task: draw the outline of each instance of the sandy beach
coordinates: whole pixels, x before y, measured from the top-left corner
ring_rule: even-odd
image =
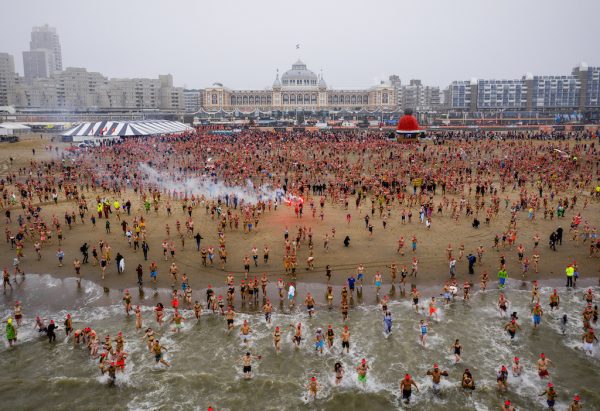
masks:
[[[184,222],[187,217],[175,201],[172,216],[167,216],[164,208],[146,213],[139,195],[129,190],[114,198],[123,202],[129,198],[134,205],[131,216],[122,215],[121,219],[132,221],[134,215],[143,216],[147,223],[148,261],[144,261],[143,253],[130,247],[115,215],[110,215],[111,233],[106,233],[104,219],[98,220],[94,230],[87,214],[83,223],[78,218],[71,230],[64,224],[62,247],[65,253],[65,265],[59,268],[56,256],[58,245],[56,237],[52,238],[52,244],[43,248],[40,262],[29,245],[20,266],[28,273],[46,273],[61,278],[74,277],[73,258],[82,258],[79,248],[85,241],[92,247],[102,240],[109,242],[115,256],[118,251],[125,257],[126,271],[118,275],[115,263],[109,263],[105,280],[101,280],[99,267],[88,264],[82,265],[82,277],[109,288],[121,289],[134,286],[137,280],[135,269],[140,263],[143,267],[145,284],[149,284],[148,265],[155,260],[159,267],[158,287],[170,287],[168,269],[172,261],[163,259],[161,243],[166,239],[175,241],[177,249],[175,262],[181,273],[186,273],[194,289],[224,285],[227,273],[233,273],[237,280],[244,277],[244,256],[250,256],[254,245],[259,249],[258,268],[251,264],[249,277],[267,274],[271,283],[281,277],[288,281],[293,279],[283,271],[283,248],[285,227],[293,238],[299,225],[311,227],[314,234],[314,270],[307,270],[308,246],[301,244],[298,251],[297,282],[326,283],[325,268],[328,264],[332,270],[332,285],[342,285],[361,263],[366,269],[365,285],[372,285],[374,272],[381,271],[384,284],[390,284],[390,264],[395,263],[400,270],[405,265],[410,273],[413,256],[418,259],[418,275],[407,282],[421,286],[441,285],[449,276],[447,252],[448,243],[452,245],[454,255],[458,256],[460,245],[464,245],[464,257],[456,263],[457,280],[479,283],[479,276],[484,272],[489,273],[491,286],[495,286],[500,256],[505,255],[509,276],[515,279],[521,275],[521,265],[517,259],[516,246],[498,250],[493,249],[495,235],[506,230],[511,213],[501,205],[499,217],[492,220],[490,225],[481,224],[479,229],[471,228],[471,219],[462,216],[456,223],[447,213],[440,217],[436,214],[430,230],[418,221],[418,208],[413,208],[412,222],[402,225],[396,211],[384,229],[377,209],[372,219],[374,234],[369,238],[363,218],[371,209],[366,204],[357,210],[352,202],[346,211],[342,204],[326,203],[323,221],[307,212],[300,218],[296,218],[293,206],[282,205],[275,211],[267,212],[251,233],[243,233],[242,229],[225,231],[229,254],[225,270],[221,268],[216,254],[214,266],[203,267],[193,238],[186,236],[184,248],[175,231],[176,221]],[[539,274],[529,270],[526,280],[563,279],[566,265],[576,260],[581,279],[598,278],[600,266],[598,258],[589,258],[589,245],[572,241],[568,232],[571,218],[579,212],[594,227],[600,223],[600,203],[592,200],[584,211],[582,198],[574,210],[567,210],[565,217],[544,220],[539,212],[535,221],[528,221],[526,211],[519,212],[517,243],[523,243],[528,255],[533,248],[533,238],[537,233],[541,238],[539,248],[540,259]],[[31,161],[60,160],[67,145],[32,136],[18,143],[0,146],[0,164],[4,174],[14,172]],[[200,204],[192,212],[196,230],[202,234],[202,247],[218,247],[217,223]],[[51,202],[42,205],[42,217],[49,219],[55,214],[62,222],[65,211],[76,211],[76,204],[61,199],[56,206]],[[468,275],[466,256],[480,246],[484,247],[483,259],[475,265],[475,275]],[[565,230],[564,243],[553,252],[548,245],[548,235],[560,226]],[[3,265],[10,268],[14,252],[6,241],[1,245]],[[12,207],[12,223],[5,225],[14,232],[20,208]],[[397,252],[397,242],[401,235],[406,240],[404,257]],[[324,234],[331,235],[335,227],[335,238],[329,239],[329,250],[323,250]],[[270,250],[268,265],[263,263],[262,251],[266,244]],[[418,240],[417,252],[412,253],[410,241],[414,234]],[[518,191],[508,188],[506,194],[513,200],[518,199]],[[91,191],[84,193],[89,200],[102,193]],[[171,236],[166,238],[165,224],[171,226]],[[348,235],[351,240],[349,248],[344,246],[343,240]],[[59,152],[45,149],[50,144],[59,148]],[[349,225],[345,219],[348,213],[352,215]]]

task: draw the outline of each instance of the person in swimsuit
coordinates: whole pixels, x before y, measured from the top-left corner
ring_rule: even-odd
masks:
[[[159,362],[163,364],[168,367],[170,367],[169,363],[163,359],[163,355],[162,352],[167,350],[167,348],[161,345],[160,346],[159,340],[154,340],[154,342],[152,346],[152,351],[155,357],[155,361],[158,365]]]
[[[420,320],[419,326],[420,328],[420,340],[422,345],[425,346],[426,344],[428,329],[429,324],[423,320]]]
[[[497,374],[497,382],[499,390],[503,392],[507,391],[507,386],[508,372],[507,368],[503,365],[500,370]]]
[[[318,390],[319,389],[319,385],[317,382],[316,376],[315,378],[314,376],[310,379],[308,390],[309,388],[309,396],[314,400],[316,399]]]
[[[278,326],[276,326],[273,335],[273,340],[276,353],[279,353],[281,350],[281,336],[280,327]]]
[[[546,396],[547,400],[546,400],[549,410],[554,410],[555,401],[557,396],[556,390],[554,388],[552,383],[548,383],[547,385],[547,389],[538,396]]]
[[[331,351],[332,350],[334,342],[334,335],[335,335],[331,325],[328,325],[327,333],[326,335],[328,347]]]
[[[505,297],[504,293],[501,292],[499,295],[498,305],[501,317],[505,317],[506,316],[507,308],[509,304],[509,302]]]
[[[412,386],[414,386],[418,393],[419,389],[418,386],[408,373],[406,374],[404,379],[401,380],[399,384],[401,392],[402,392],[402,400],[403,398],[405,404],[409,404],[412,393]]]
[[[349,353],[350,343],[350,334],[348,326],[346,325],[343,330],[341,335],[342,347],[342,355],[343,353],[344,348],[346,348],[346,353]]]
[[[243,369],[244,379],[251,379],[252,377],[252,360],[255,359],[259,360],[263,357],[259,356],[252,356],[250,352],[246,352],[246,354],[240,358],[243,365]]]
[[[319,351],[322,355],[323,352],[324,344],[324,336],[321,328],[317,328],[315,335],[315,351]]]
[[[512,340],[513,339],[514,339],[517,330],[521,328],[514,318],[513,320],[512,318],[511,322],[507,323],[504,327],[504,328],[509,334]]]
[[[469,369],[465,369],[465,370],[462,377],[461,384],[461,385],[463,389],[474,390],[475,388],[475,383],[472,375]]]
[[[416,287],[413,287],[411,293],[411,297],[417,313],[419,312],[419,304],[418,306],[419,301],[420,293],[418,292]]]
[[[434,364],[433,369],[427,371],[427,375],[432,377],[432,384],[433,390],[435,394],[439,394],[440,392],[440,385],[442,375],[447,377],[449,375],[447,371],[441,371],[438,366],[438,364]]]
[[[363,358],[360,363],[358,367],[356,369],[358,376],[358,381],[362,383],[366,383],[367,377],[367,369],[368,371],[369,367],[367,364],[366,359]]]
[[[520,376],[523,370],[523,366],[520,364],[520,360],[518,357],[514,357],[513,362],[512,368],[512,372],[513,376]]]
[[[461,360],[461,354],[462,346],[459,341],[459,339],[456,339],[455,342],[451,348],[453,351],[455,358],[455,363],[459,363]]]
[[[344,369],[341,363],[340,362],[336,362],[334,366],[334,370],[336,378],[335,383],[337,385],[339,385],[341,382],[343,378],[344,374]]]
[[[540,358],[537,363],[538,373],[538,374],[540,378],[544,378],[549,377],[548,367],[553,364],[545,355],[544,353],[540,353]]]

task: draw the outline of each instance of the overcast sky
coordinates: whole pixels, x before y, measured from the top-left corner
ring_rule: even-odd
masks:
[[[403,82],[419,77],[427,84],[446,86],[453,80],[477,78],[519,78],[526,72],[541,74],[570,74],[571,68],[583,61],[591,65],[600,65],[599,25],[600,0],[370,0],[300,0],[100,0],[30,0],[16,1],[0,0],[2,19],[0,26],[0,51],[14,55],[17,69],[22,75],[22,51],[29,48],[31,26],[47,24],[57,28],[62,46],[63,66],[84,67],[111,77],[155,77],[159,74],[172,73],[177,86],[204,87],[219,81],[231,88],[263,88],[272,85],[277,68],[283,73],[299,57],[315,72],[323,71],[328,85],[338,88],[368,87],[392,74],[398,74]]]

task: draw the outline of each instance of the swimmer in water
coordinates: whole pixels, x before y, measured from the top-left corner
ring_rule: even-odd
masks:
[[[455,358],[455,364],[456,364],[460,363],[461,359],[461,356],[462,346],[460,343],[459,339],[456,339],[454,344],[452,345],[451,350],[454,354]]]
[[[313,376],[310,381],[308,386],[309,394],[312,400],[316,400],[317,394],[319,387],[316,377]]]
[[[547,386],[546,390],[545,390],[540,394],[537,396],[546,396],[546,400],[548,407],[549,410],[554,410],[555,401],[557,396],[557,394],[554,388],[552,383],[548,383]]]
[[[508,378],[508,372],[507,368],[503,365],[497,374],[497,379],[498,389],[502,392],[506,392],[507,390]]]
[[[276,326],[273,335],[273,341],[276,353],[279,353],[281,350],[281,336],[280,327],[278,326]]]
[[[356,369],[358,376],[358,381],[362,383],[366,383],[367,377],[367,372],[369,368],[367,364],[366,359],[363,358],[360,363],[358,367]]]
[[[439,395],[440,391],[440,385],[442,375],[447,377],[449,375],[447,371],[441,371],[438,366],[438,364],[434,364],[432,369],[427,371],[427,375],[432,377],[432,384],[433,390],[436,395]]]
[[[553,364],[545,355],[544,353],[540,353],[540,358],[537,363],[538,373],[538,374],[540,378],[544,378],[549,377],[548,367]]]
[[[342,348],[341,354],[342,353],[343,355],[344,349],[345,347],[346,349],[346,353],[349,353],[350,343],[350,334],[348,326],[344,326],[344,328],[341,334]]]
[[[514,357],[513,361],[512,370],[512,375],[516,377],[521,375],[523,370],[523,366],[520,364],[520,360],[518,357]]]
[[[468,390],[474,390],[475,388],[475,383],[472,374],[468,368],[463,372],[461,383],[462,388]]]
[[[499,296],[498,305],[501,317],[505,317],[506,315],[508,306],[510,303],[505,297],[504,293],[501,292]]]
[[[341,363],[340,362],[336,362],[334,366],[334,370],[336,377],[336,379],[335,384],[338,385],[340,384],[343,378],[344,374],[344,369]]]
[[[155,360],[156,364],[161,363],[168,367],[170,367],[169,363],[163,359],[163,355],[162,352],[168,350],[167,348],[161,345],[160,346],[159,340],[155,339],[153,344],[152,347],[152,351],[155,357]]]
[[[243,365],[243,369],[244,379],[251,379],[252,377],[252,360],[254,359],[259,360],[263,357],[259,356],[252,356],[250,352],[246,352],[246,354],[240,358]]]
[[[384,333],[387,335],[391,334],[392,328],[392,317],[390,312],[388,311],[387,311],[384,316],[383,323],[384,321]]]
[[[428,329],[429,325],[430,324],[421,319],[419,323],[420,331],[420,341],[423,346],[427,345],[426,344]]]
[[[419,393],[419,389],[417,385],[414,380],[413,380],[409,374],[406,374],[404,379],[401,380],[399,384],[401,392],[402,392],[402,400],[403,398],[405,404],[409,404],[412,393],[412,386],[414,386]]]
[[[520,330],[521,328],[514,318],[513,320],[505,325],[504,328],[507,331],[511,338],[511,341],[515,337],[517,330]]]

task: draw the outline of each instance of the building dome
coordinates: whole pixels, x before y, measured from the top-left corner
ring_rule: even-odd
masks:
[[[282,75],[281,80],[284,87],[295,87],[299,86],[304,87],[317,87],[318,83],[318,76],[313,72],[307,69],[306,65],[300,60],[292,65],[292,69],[287,71]]]
[[[412,110],[407,109],[404,116],[401,117],[398,123],[396,131],[397,133],[404,134],[420,133],[421,132],[418,121],[412,114]]]
[[[327,87],[326,83],[322,74],[321,74],[320,78],[318,82],[318,87],[321,89],[326,89]]]
[[[281,87],[281,82],[279,78],[279,72],[277,72],[276,78],[273,84],[273,88],[276,89],[282,88]]]

